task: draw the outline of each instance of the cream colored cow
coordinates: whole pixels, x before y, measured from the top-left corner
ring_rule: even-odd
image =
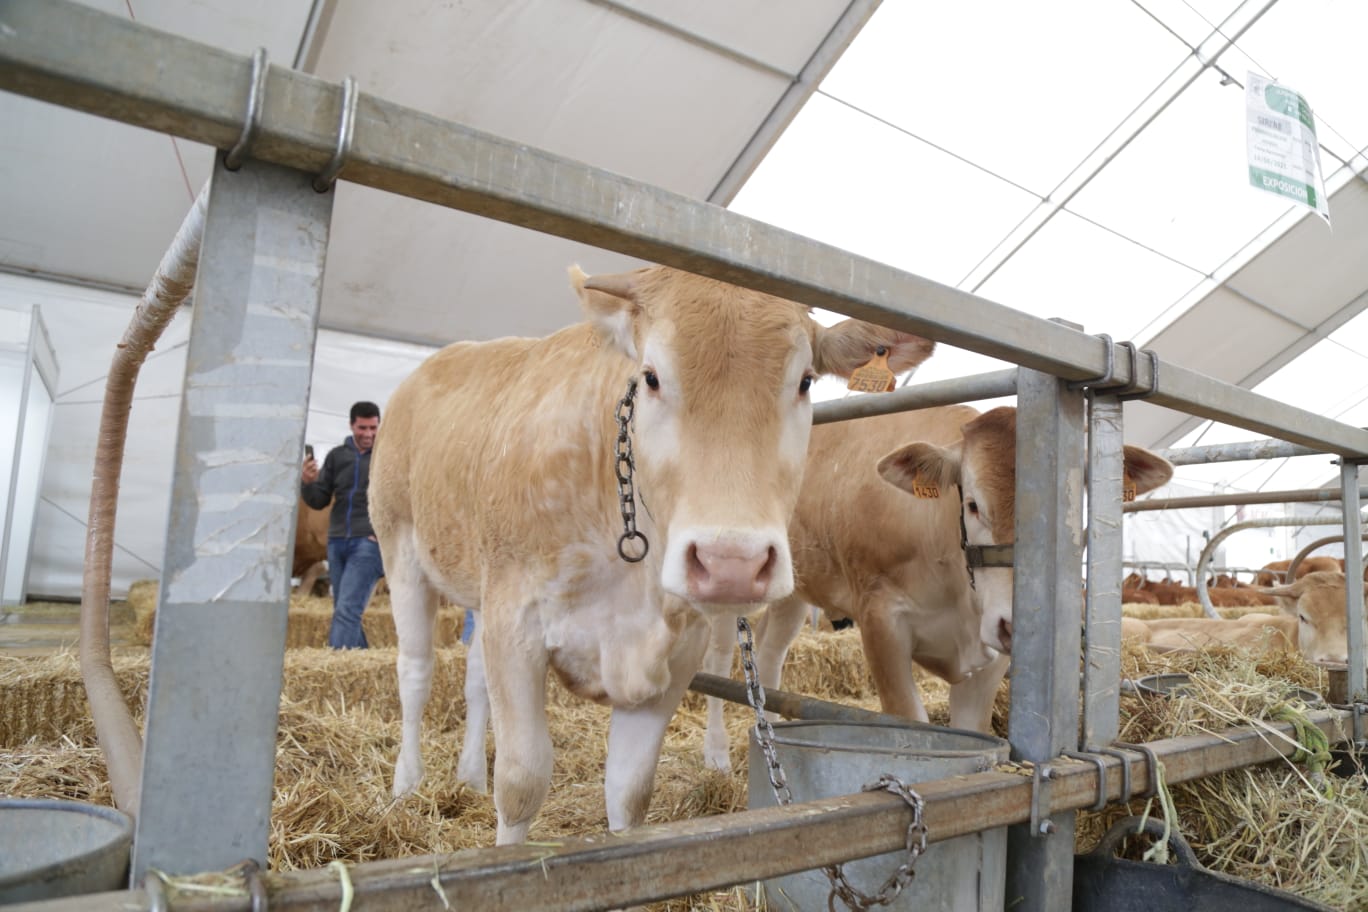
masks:
[[[1293,585],[1261,590],[1277,599],[1281,614],[1246,614],[1236,619],[1180,618],[1145,620],[1148,634],[1143,640],[1155,651],[1190,650],[1216,645],[1236,646],[1259,651],[1300,651],[1309,662],[1342,666],[1347,663],[1346,575],[1338,571],[1316,571],[1300,577]]]
[[[706,649],[709,614],[731,615],[790,594],[794,578],[786,528],[797,500],[811,424],[810,383],[820,373],[848,374],[883,348],[894,371],[905,371],[930,355],[930,341],[853,320],[824,329],[798,304],[660,266],[625,274],[590,278],[572,269],[572,282],[589,320],[543,338],[452,344],[427,360],[391,397],[373,457],[370,511],[387,567],[398,639],[403,731],[394,782],[396,796],[414,790],[423,775],[418,738],[433,667],[433,626],[438,593],[481,612],[469,663],[467,731],[458,774],[479,788],[485,785],[484,725],[491,720],[495,737],[494,792],[499,844],[523,841],[549,787],[553,758],[544,714],[547,670],[577,695],[613,706],[605,786],[609,826],[616,830],[643,820],[664,731]],[[629,444],[634,458],[635,522],[650,542],[644,561],[629,563],[618,553],[640,554],[642,542],[625,540],[617,451]],[[632,431],[620,438],[618,416],[634,408]],[[631,381],[637,385],[633,406],[623,404]]]
[[[950,683],[950,722],[956,727],[988,732],[996,690],[1007,668],[1010,643],[998,638],[1000,629],[1011,630],[1012,570],[978,568],[971,588],[961,538],[959,484],[963,489],[963,509],[970,544],[1005,544],[1013,540],[1015,513],[1015,408],[1003,407],[981,414],[967,406],[951,406],[823,425],[813,429],[803,487],[790,531],[796,580],[794,596],[770,607],[756,630],[756,661],[764,686],[778,687],[783,660],[802,623],[806,602],[855,621],[884,712],[926,721],[928,716],[916,686],[913,662]],[[1125,483],[1142,493],[1167,482],[1173,470],[1167,461],[1139,447],[1125,447]],[[716,768],[728,768],[727,743],[718,700],[710,703],[704,762]],[[705,669],[723,676],[729,672],[734,638],[733,625],[717,624]]]

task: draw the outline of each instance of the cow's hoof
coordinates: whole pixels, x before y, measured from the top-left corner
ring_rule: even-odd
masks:
[[[726,773],[731,771],[729,752],[725,747],[721,749],[705,749],[704,754],[704,764],[706,768]]]
[[[408,764],[401,760],[396,767],[393,786],[393,795],[396,799],[401,798],[415,791],[422,779],[423,773],[421,765],[415,764]]]

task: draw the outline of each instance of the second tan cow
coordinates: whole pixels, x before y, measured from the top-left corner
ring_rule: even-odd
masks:
[[[803,485],[790,530],[795,570],[795,590],[792,598],[771,606],[756,633],[756,662],[765,686],[778,687],[782,662],[811,604],[855,621],[884,712],[928,721],[914,675],[913,662],[950,683],[950,725],[987,732],[994,699],[1010,658],[992,622],[993,640],[984,637],[985,618],[1011,618],[1012,570],[976,569],[976,586],[971,586],[960,536],[960,512],[964,508],[971,544],[1011,543],[1014,534],[1016,409],[1004,406],[982,414],[967,406],[952,405],[814,427]],[[1128,446],[1125,455],[1126,482],[1144,493],[1167,481],[1173,470],[1167,461],[1141,448]],[[704,759],[710,767],[726,768],[727,756],[719,703],[710,707]],[[726,675],[733,650],[731,628],[715,632],[706,670]]]

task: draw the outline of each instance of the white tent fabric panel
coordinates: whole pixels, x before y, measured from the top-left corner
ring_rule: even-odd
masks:
[[[213,152],[206,147],[6,93],[0,97],[0,211],[6,214],[0,226],[0,267],[141,291],[147,283],[196,194],[209,175]],[[309,0],[252,0],[233,4],[185,3],[178,0],[88,0],[85,4],[122,17],[132,8],[141,23],[245,54],[262,45],[277,65],[291,66],[310,7]]]
[[[73,598],[80,594],[91,482],[106,372],[138,299],[131,296],[0,274],[0,305],[41,305],[62,373],[53,411],[52,440],[42,481],[28,590],[34,596]],[[187,307],[175,317],[141,371],[130,416],[126,451],[120,485],[111,590],[119,598],[135,580],[159,577],[164,554],[172,469],[191,312]],[[383,409],[392,391],[433,349],[427,347],[383,342],[322,330],[316,352],[306,436],[320,458],[348,435],[348,411],[354,400],[376,401]]]
[[[1368,304],[1368,180],[1354,179],[1332,195],[1333,231],[1315,216],[1305,216],[1227,280],[1228,289],[1217,289],[1145,343],[1162,357],[1202,370],[1214,377],[1264,392],[1263,381],[1342,327]],[[1149,444],[1169,445],[1205,423],[1184,415],[1135,401],[1126,405],[1126,425],[1129,439]],[[1320,382],[1291,389],[1284,385],[1267,393],[1324,414],[1338,415],[1324,410],[1327,390],[1353,384],[1353,376],[1324,373]],[[1341,343],[1362,354],[1362,332]],[[1257,436],[1241,430],[1228,439],[1245,440]],[[1316,361],[1308,362],[1315,374]]]
[[[321,27],[312,71],[329,80],[356,75],[360,90],[694,197],[708,198],[846,7],[846,3],[821,0],[775,29],[771,8],[756,2],[728,5],[726,20],[690,6],[645,6],[642,12],[669,18],[676,32],[633,15],[631,5],[591,2],[484,2],[453,4],[406,0],[383,4],[339,4]],[[578,244],[344,184],[338,192],[321,319],[327,327],[396,339],[430,343],[511,335],[541,335],[578,320],[578,311],[565,303],[565,268],[579,260],[589,272],[616,272],[642,265],[630,258],[599,252]],[[717,48],[689,36],[718,40]]]

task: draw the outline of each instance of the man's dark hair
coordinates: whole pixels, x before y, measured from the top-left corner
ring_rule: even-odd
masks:
[[[353,404],[350,410],[349,424],[354,423],[359,418],[380,418],[380,409],[375,403],[368,401],[360,401]]]

